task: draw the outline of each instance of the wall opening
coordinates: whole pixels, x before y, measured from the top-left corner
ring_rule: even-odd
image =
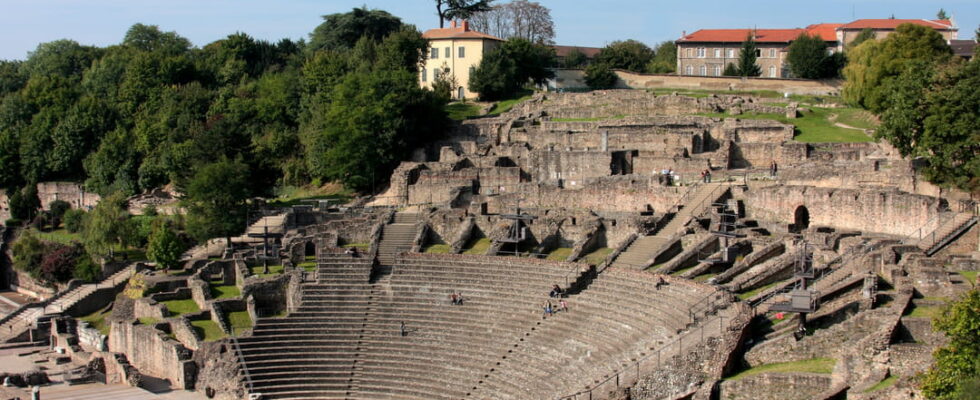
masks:
[[[810,215],[808,209],[804,206],[800,205],[802,206],[798,206],[794,212],[794,223],[790,225],[789,229],[791,233],[799,233],[808,228],[810,223]]]
[[[304,255],[307,257],[316,256],[316,249],[315,245],[312,241],[308,241],[305,245]]]

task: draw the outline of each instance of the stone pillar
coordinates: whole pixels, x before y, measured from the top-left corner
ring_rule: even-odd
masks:
[[[608,151],[608,131],[603,131],[601,134],[601,151],[605,152]]]

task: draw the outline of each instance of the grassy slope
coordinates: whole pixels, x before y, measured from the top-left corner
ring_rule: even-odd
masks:
[[[790,372],[811,373],[830,374],[833,370],[836,360],[829,358],[816,358],[814,359],[779,363],[765,364],[741,371],[732,376],[725,378],[727,380],[736,380],[757,374],[775,372]]]
[[[470,103],[465,103],[455,102],[446,105],[445,109],[450,119],[459,121],[475,117],[480,115],[480,109],[477,105]]]
[[[176,317],[185,314],[199,312],[200,309],[195,301],[191,299],[186,299],[184,300],[173,300],[163,301],[170,313],[170,316]]]
[[[806,143],[832,143],[836,142],[845,143],[870,142],[872,138],[859,130],[837,127],[828,119],[833,113],[840,113],[841,109],[828,109],[814,108],[809,111],[803,111],[801,118],[789,119],[782,114],[748,113],[736,116],[733,118],[746,119],[774,120],[782,123],[794,125],[797,131],[794,140]],[[700,114],[701,115],[719,118],[734,117],[723,113]]]

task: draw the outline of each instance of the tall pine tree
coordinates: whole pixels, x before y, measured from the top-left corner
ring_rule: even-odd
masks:
[[[757,54],[757,48],[754,39],[754,31],[749,33],[746,39],[742,44],[738,65],[738,72],[739,76],[761,76],[761,68],[756,64]]]

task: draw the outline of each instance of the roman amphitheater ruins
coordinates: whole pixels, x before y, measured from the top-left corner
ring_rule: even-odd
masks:
[[[794,140],[795,126],[771,120],[740,118],[740,113],[775,113],[793,120],[804,107],[834,107],[738,95],[689,96],[630,89],[581,93],[539,93],[505,113],[462,121],[445,139],[418,150],[395,170],[385,193],[344,204],[322,202],[265,212],[228,251],[221,245],[195,249],[182,274],[162,274],[136,262],[99,284],[80,285],[42,302],[26,305],[0,320],[0,338],[10,343],[49,341],[89,373],[99,373],[105,381],[137,383],[150,377],[218,399],[683,399],[911,398],[917,393],[912,379],[931,364],[931,352],[945,341],[919,312],[972,287],[960,272],[979,270],[977,206],[966,194],[940,188],[919,179],[915,164],[882,142],[809,144]],[[71,319],[112,305],[109,336]],[[748,368],[788,362],[810,363],[824,371],[775,371],[732,377]],[[223,338],[208,341],[194,328],[213,323]],[[172,300],[189,300],[197,310],[179,313],[165,306]],[[868,390],[891,376],[898,382],[879,390]],[[217,288],[234,288],[234,295],[224,296]]]

